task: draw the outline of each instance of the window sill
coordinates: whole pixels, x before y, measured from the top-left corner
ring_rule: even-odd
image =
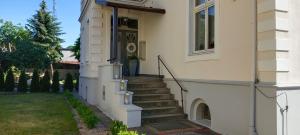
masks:
[[[202,61],[218,60],[219,59],[219,55],[217,54],[215,50],[203,50],[205,51],[201,51],[195,52],[191,54],[186,55],[185,60],[185,62]]]

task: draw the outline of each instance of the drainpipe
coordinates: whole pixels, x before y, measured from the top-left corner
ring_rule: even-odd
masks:
[[[258,82],[257,65],[257,46],[258,42],[257,35],[257,0],[253,0],[254,8],[254,39],[253,56],[253,81],[251,86],[252,88],[251,109],[252,107],[251,118],[251,135],[258,135],[257,131],[256,120],[257,116],[256,115],[257,100],[256,93],[256,86]]]

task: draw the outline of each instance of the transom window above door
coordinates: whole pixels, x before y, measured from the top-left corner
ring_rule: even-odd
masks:
[[[192,20],[193,27],[192,34],[194,42],[192,42],[191,51],[192,54],[203,54],[213,52],[215,48],[215,0],[193,0],[193,6],[192,11],[193,15]]]

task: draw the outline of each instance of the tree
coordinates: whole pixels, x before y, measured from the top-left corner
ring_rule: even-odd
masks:
[[[11,22],[7,21],[0,26],[0,43],[1,51],[4,52],[11,52],[15,49],[15,45],[17,41],[22,40],[24,40],[29,39],[30,35],[28,31],[21,26],[19,25],[15,25]]]
[[[79,62],[80,60],[80,44],[81,40],[80,42],[80,36],[76,41],[74,45],[75,46],[72,46],[70,47],[72,52],[73,52],[73,56],[75,56],[75,57]]]
[[[27,92],[28,88],[27,81],[27,77],[24,69],[23,71],[22,69],[21,74],[19,79],[18,88],[18,92]]]
[[[41,83],[41,87],[40,87],[43,92],[49,92],[50,90],[51,85],[50,82],[50,75],[48,71],[45,71],[44,77],[42,79],[40,85]]]
[[[7,21],[3,23],[1,21],[0,24],[0,65],[3,69],[8,70],[10,66],[12,66],[13,65],[11,61],[9,60],[11,52],[12,53],[15,49],[16,51],[16,43],[19,41],[25,40],[29,40],[30,39],[30,35],[28,31],[23,27],[19,25],[15,25],[11,22]]]
[[[64,91],[67,91],[68,90],[72,92],[74,88],[73,79],[72,75],[69,73],[66,75],[66,77],[64,85]]]
[[[5,87],[4,74],[4,72],[0,66],[0,91],[4,91]]]
[[[59,72],[57,71],[55,71],[53,77],[52,84],[51,88],[53,92],[59,92],[60,88],[59,79]]]
[[[10,69],[7,74],[6,76],[5,83],[5,90],[9,92],[13,92],[15,87],[15,83],[13,71],[14,70]]]
[[[43,0],[40,5],[40,9],[34,14],[32,18],[28,20],[27,28],[30,32],[32,36],[34,41],[39,43],[46,44],[46,46],[47,54],[51,61],[50,65],[51,67],[51,74],[53,74],[53,68],[52,63],[55,63],[61,60],[62,54],[60,50],[61,48],[60,44],[65,41],[59,37],[63,34],[61,30],[60,25],[61,23],[56,20],[58,19],[54,17],[47,9],[47,5],[45,1],[46,0]]]
[[[19,41],[16,45],[16,50],[8,55],[7,60],[9,60],[12,64],[21,69],[30,68],[44,69],[48,67],[50,63],[51,59],[47,56],[46,46],[40,43],[28,41]]]
[[[30,88],[32,92],[39,92],[40,90],[39,86],[40,82],[40,80],[39,73],[37,69],[35,69],[33,73],[32,79],[31,83]]]

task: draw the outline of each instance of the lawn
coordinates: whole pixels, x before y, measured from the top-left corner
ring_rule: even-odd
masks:
[[[32,94],[10,95],[0,95],[0,135],[75,135],[79,134],[76,122],[73,118],[73,116],[69,106],[62,95],[56,94],[48,94]]]

